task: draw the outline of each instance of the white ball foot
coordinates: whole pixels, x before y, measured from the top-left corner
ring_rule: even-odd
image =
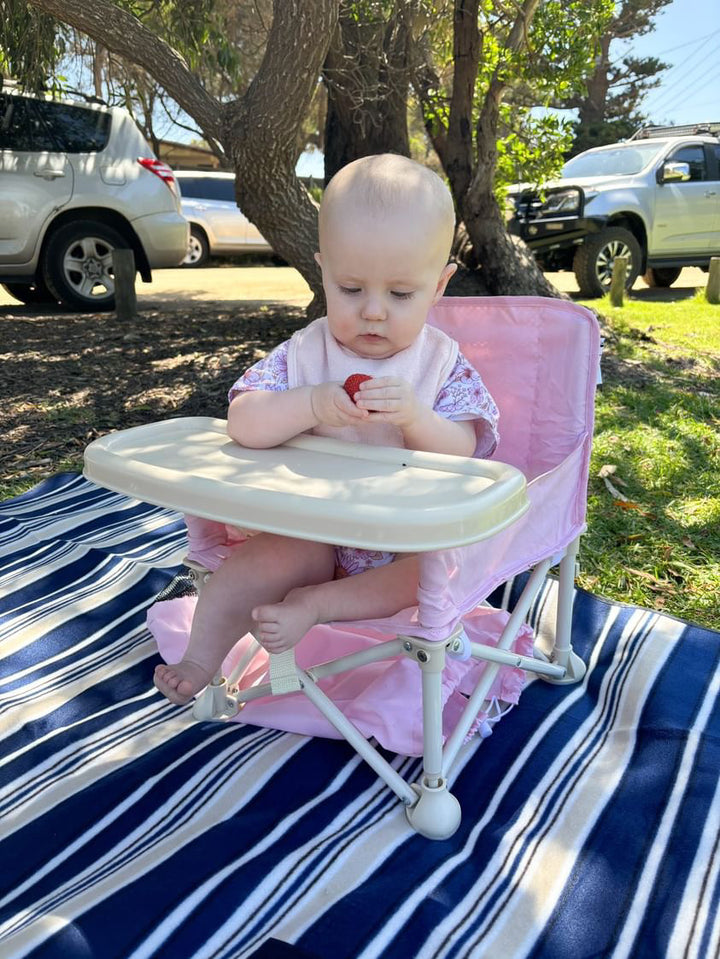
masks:
[[[427,838],[437,840],[447,839],[455,833],[461,821],[461,808],[459,802],[448,790],[445,780],[441,779],[437,786],[431,787],[424,781],[412,785],[412,789],[418,794],[418,799],[412,807],[406,807],[406,816],[413,829]]]

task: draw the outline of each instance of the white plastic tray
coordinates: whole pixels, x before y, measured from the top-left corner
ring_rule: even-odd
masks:
[[[242,447],[227,437],[225,420],[187,416],[119,431],[96,440],[86,448],[84,475],[97,484],[151,503],[245,528],[283,534],[316,541],[397,552],[427,551],[469,544],[495,534],[517,520],[528,507],[525,478],[518,469],[498,462],[349,443],[305,434],[277,447],[259,450]]]

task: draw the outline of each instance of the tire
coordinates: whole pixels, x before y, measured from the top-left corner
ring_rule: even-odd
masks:
[[[8,283],[2,284],[9,294],[26,305],[33,306],[57,306],[60,302],[47,287],[42,279],[36,279],[32,285],[19,283]]]
[[[642,253],[639,242],[629,230],[621,227],[609,227],[597,234],[588,236],[575,254],[573,268],[581,295],[588,297],[597,297],[605,295],[609,291],[615,257],[628,256],[628,264],[625,288],[630,289],[638,278],[642,257]]]
[[[204,266],[209,261],[209,246],[207,238],[203,230],[194,224],[191,224],[190,236],[188,246],[188,251],[181,265],[188,268],[196,268]]]
[[[43,260],[44,277],[50,291],[68,308],[80,311],[108,311],[114,309],[115,305],[112,253],[116,249],[128,248],[128,242],[121,234],[111,227],[98,221],[86,220],[68,224],[58,229],[51,237],[46,247]]]
[[[665,268],[649,268],[643,276],[643,280],[649,288],[668,288],[677,280],[683,268],[675,267],[667,267]]]

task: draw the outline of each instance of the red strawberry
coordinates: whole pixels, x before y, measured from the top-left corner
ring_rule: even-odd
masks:
[[[354,402],[354,395],[359,389],[361,383],[372,379],[372,377],[368,375],[358,373],[354,373],[349,376],[343,384],[343,388]]]

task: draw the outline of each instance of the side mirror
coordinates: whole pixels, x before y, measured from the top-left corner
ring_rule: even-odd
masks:
[[[665,161],[659,169],[657,178],[659,183],[676,182],[685,182],[690,180],[690,167],[687,162]]]

